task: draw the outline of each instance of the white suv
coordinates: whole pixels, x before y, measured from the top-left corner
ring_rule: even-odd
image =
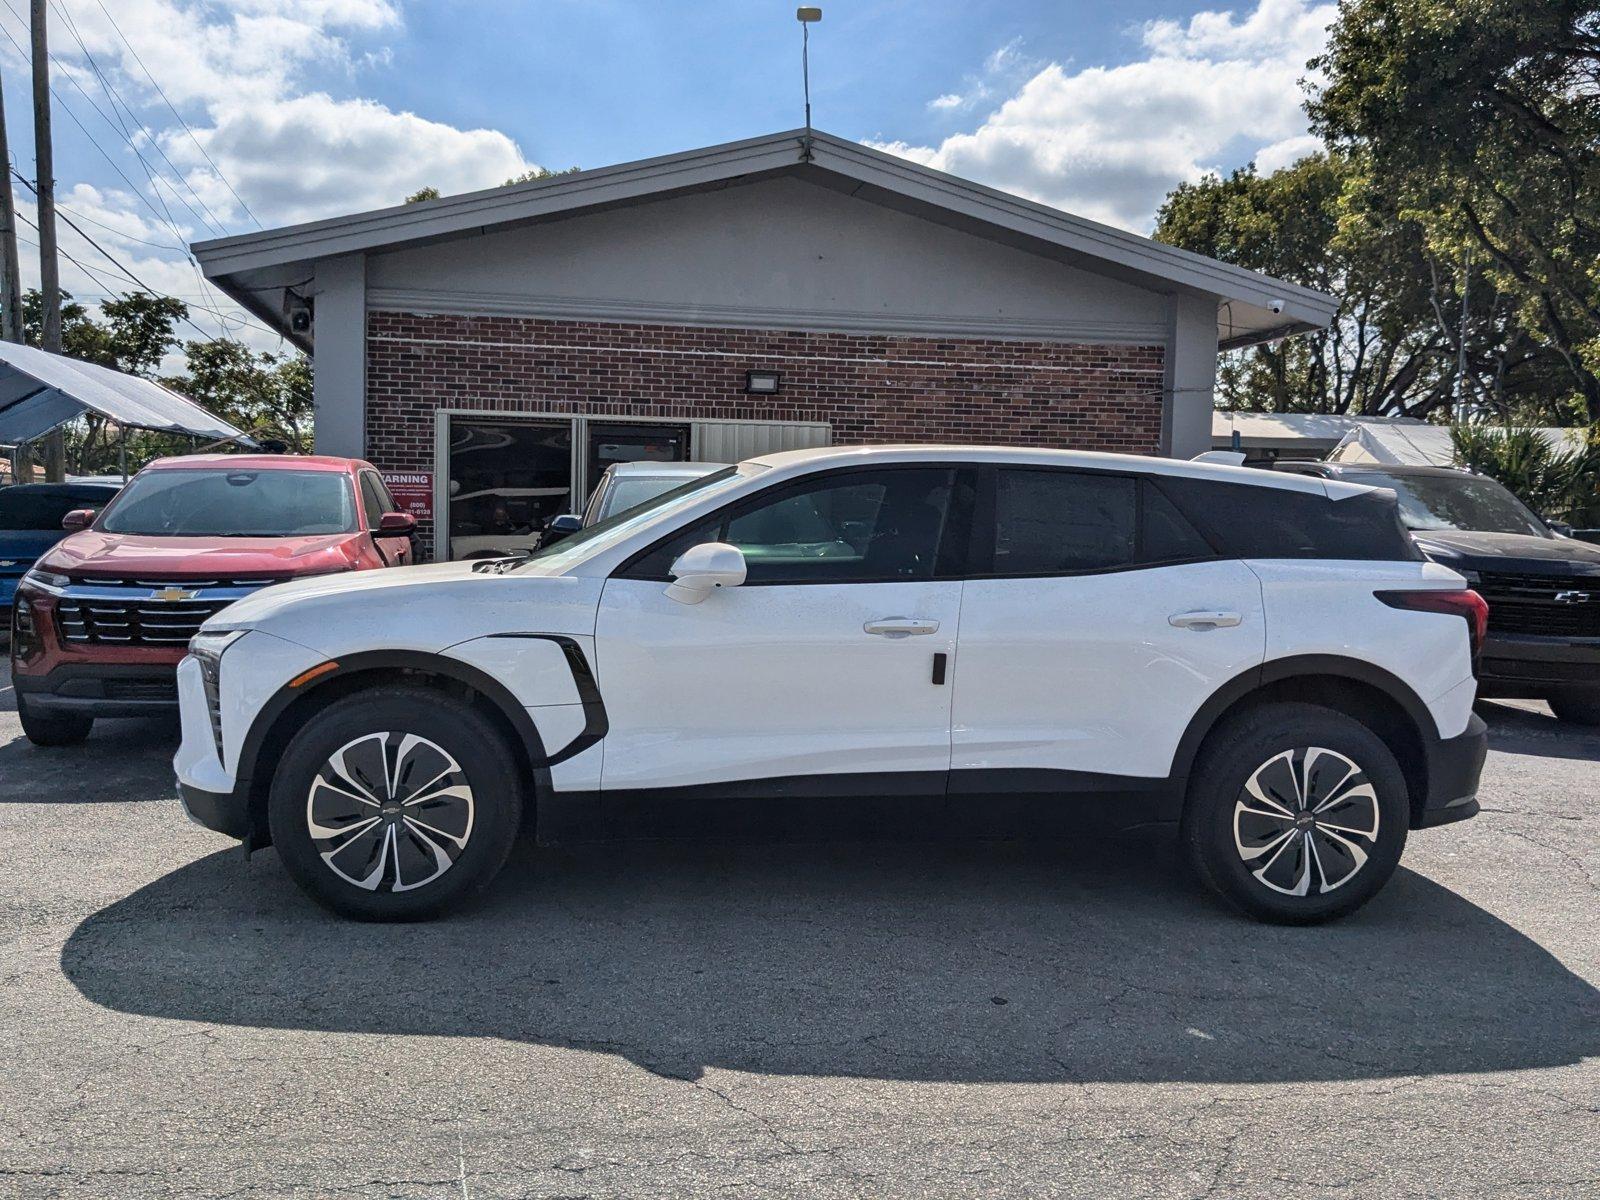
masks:
[[[781,808],[803,815],[842,809],[851,820],[883,807],[929,818],[956,809],[986,833],[1019,808],[1102,826],[1175,825],[1201,878],[1243,910],[1266,920],[1312,923],[1352,911],[1393,873],[1410,830],[1472,816],[1487,737],[1474,712],[1473,650],[1486,621],[1485,603],[1453,571],[1421,560],[1397,518],[1393,493],[1325,480],[1198,463],[1074,452],[922,446],[780,452],[711,473],[527,558],[446,564],[287,583],[238,602],[205,624],[179,671],[184,737],[174,764],[189,815],[254,847],[274,843],[293,877],[318,901],[355,918],[412,918],[437,912],[493,878],[526,820],[544,841],[595,835],[649,816],[716,813],[726,829]]]

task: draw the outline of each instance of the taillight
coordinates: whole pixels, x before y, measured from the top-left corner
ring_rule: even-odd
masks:
[[[1476,662],[1487,631],[1489,608],[1483,597],[1472,589],[1455,590],[1393,590],[1375,592],[1376,597],[1390,607],[1413,611],[1434,612],[1460,616],[1467,621],[1472,657]]]

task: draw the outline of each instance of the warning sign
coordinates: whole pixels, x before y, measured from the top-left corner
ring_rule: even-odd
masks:
[[[433,474],[429,472],[387,472],[381,472],[384,482],[393,496],[401,512],[408,513],[420,521],[431,519],[433,514]]]

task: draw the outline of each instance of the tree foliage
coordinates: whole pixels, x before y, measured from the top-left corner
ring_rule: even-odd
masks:
[[[1345,0],[1332,30],[1327,53],[1314,63],[1328,79],[1309,104],[1314,126],[1333,147],[1365,157],[1389,207],[1420,229],[1431,252],[1442,261],[1481,263],[1496,298],[1530,340],[1530,350],[1552,353],[1560,373],[1551,383],[1575,393],[1582,418],[1600,422],[1600,4],[1586,0]]]
[[[1495,478],[1541,515],[1590,529],[1600,523],[1600,446],[1591,438],[1576,447],[1554,443],[1538,429],[1492,427],[1481,424],[1460,424],[1451,429],[1458,463]]]

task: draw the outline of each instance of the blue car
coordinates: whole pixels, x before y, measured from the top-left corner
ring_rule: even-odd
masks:
[[[24,484],[0,487],[0,633],[8,631],[13,597],[17,582],[39,557],[66,535],[61,519],[71,510],[87,508],[100,509],[121,490],[121,483],[80,482]]]

